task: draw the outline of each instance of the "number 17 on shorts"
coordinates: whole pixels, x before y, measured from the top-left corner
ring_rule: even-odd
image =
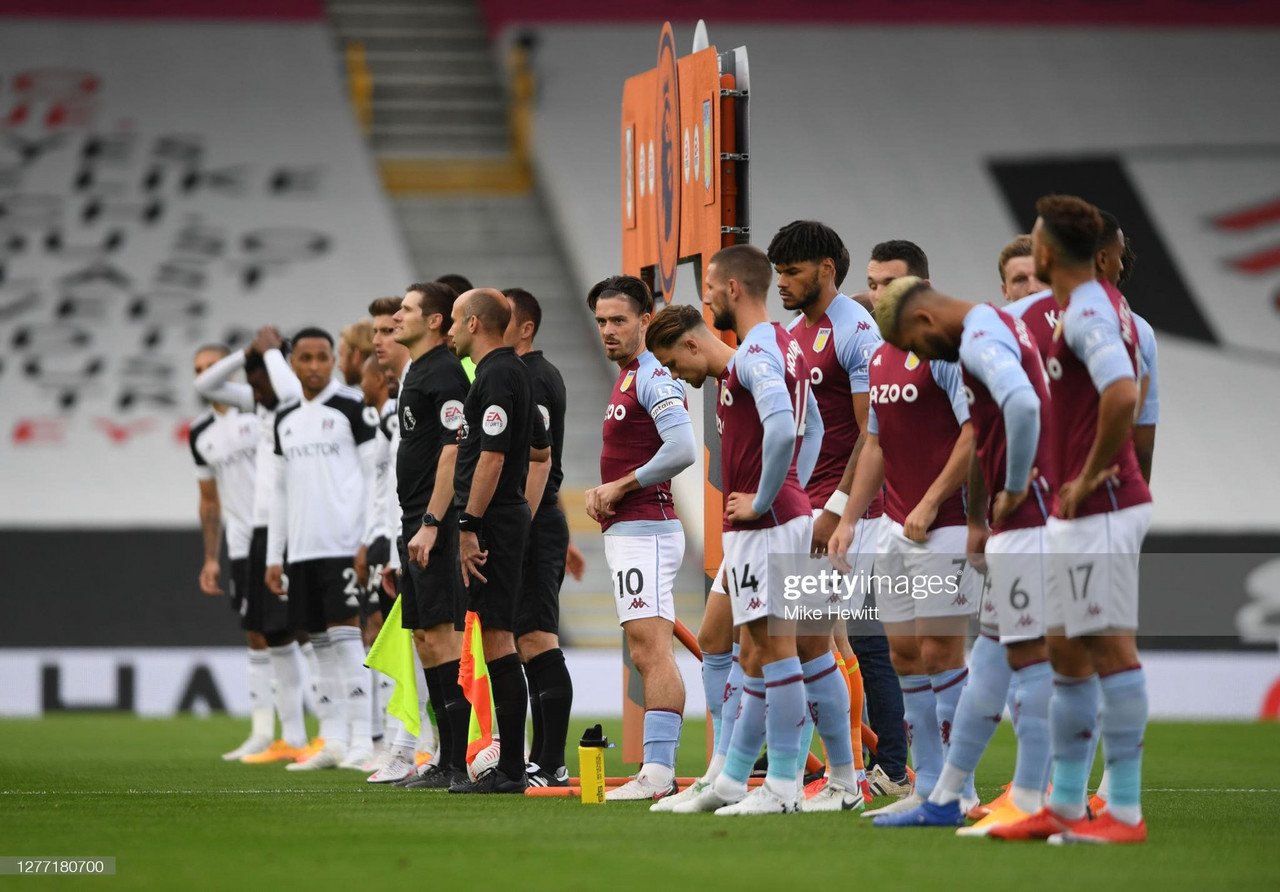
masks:
[[[604,535],[605,555],[611,578],[615,605],[620,625],[635,619],[658,617],[674,622],[675,616],[673,589],[676,574],[683,560],[685,545],[683,531],[652,535]]]

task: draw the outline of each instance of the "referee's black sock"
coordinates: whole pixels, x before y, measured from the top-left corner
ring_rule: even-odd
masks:
[[[539,705],[542,716],[542,733],[539,766],[552,774],[559,768],[565,765],[565,752],[573,695],[572,681],[566,666],[563,651],[558,647],[538,655],[530,660],[527,667],[531,678],[536,677],[539,691]]]
[[[530,714],[532,729],[529,757],[529,763],[542,767],[542,750],[544,718],[540,702],[540,696],[539,677],[532,661],[523,665],[529,691]]]
[[[448,717],[448,732],[442,725],[441,730],[442,741],[448,733],[450,742],[446,751],[450,754],[451,762],[445,762],[442,757],[441,765],[465,771],[471,708],[458,682],[460,660],[453,660],[436,667],[438,679],[442,691],[443,707]]]
[[[439,764],[444,767],[450,766],[451,751],[450,718],[447,713],[445,698],[441,687],[438,667],[424,667],[423,672],[426,682],[429,702],[435,715],[438,732]]]
[[[518,655],[513,653],[490,662],[488,666],[499,733],[502,741],[498,766],[505,776],[512,779],[521,779],[525,774],[524,751],[524,735],[528,694],[523,671]]]

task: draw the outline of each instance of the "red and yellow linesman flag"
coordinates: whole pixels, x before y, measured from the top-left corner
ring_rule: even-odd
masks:
[[[421,718],[417,691],[418,675],[414,659],[413,631],[402,628],[401,615],[401,598],[396,598],[375,641],[369,650],[365,663],[367,667],[381,672],[395,681],[395,687],[387,705],[388,713],[400,719],[407,729],[417,737],[421,731]]]
[[[474,611],[468,611],[465,616],[462,650],[459,673],[459,684],[472,708],[469,728],[466,760],[470,764],[479,752],[492,743],[493,717],[492,697],[489,676],[484,656],[481,621]]]

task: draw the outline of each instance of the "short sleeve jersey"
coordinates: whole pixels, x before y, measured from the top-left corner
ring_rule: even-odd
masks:
[[[459,432],[457,461],[455,475],[455,505],[464,510],[470,494],[473,478],[482,452],[502,452],[505,458],[489,508],[508,507],[525,502],[524,484],[529,466],[530,448],[547,448],[550,444],[546,428],[534,403],[528,369],[510,346],[490,350],[476,365],[476,375],[464,403],[464,420]]]
[[[643,351],[621,370],[612,391],[603,426],[600,466],[602,483],[617,480],[645,465],[662,446],[662,433],[678,425],[690,423],[685,392],[681,383],[674,380],[649,351]],[[628,492],[616,505],[614,515],[601,523],[602,531],[621,521],[656,521],[677,519],[669,480]]]
[[[810,326],[803,313],[790,323],[787,330],[800,346],[810,369],[811,385],[825,428],[819,456],[807,488],[812,508],[821,509],[838,487],[861,431],[852,410],[852,395],[869,392],[869,361],[882,342],[878,327],[866,309],[842,292],[834,298],[822,317]],[[883,512],[883,496],[877,495],[863,517],[878,518]]]
[[[557,505],[559,491],[564,475],[562,460],[564,440],[564,429],[567,400],[565,384],[559,371],[543,354],[541,350],[532,350],[520,357],[529,370],[534,401],[538,415],[537,421],[544,425],[551,444],[551,468],[541,502],[542,507]]]
[[[719,381],[717,422],[721,435],[722,486],[725,496],[733,492],[753,493],[758,490],[762,473],[764,420],[777,413],[786,412],[795,424],[797,449],[803,436],[810,378],[810,371],[799,344],[777,323],[762,322],[751,329],[743,339]],[[748,522],[734,522],[724,517],[724,530],[729,531],[770,528],[811,513],[810,500],[797,479],[794,448],[791,462],[782,486],[769,510],[758,519]]]
[[[364,530],[366,491],[360,448],[377,434],[365,413],[361,392],[333,381],[313,399],[294,402],[278,410],[275,422],[275,454],[283,459],[282,470],[286,491],[287,537],[290,561],[352,557],[360,545]]]
[[[223,527],[230,559],[237,560],[247,557],[254,523],[254,507],[257,447],[260,436],[260,425],[255,415],[229,408],[221,414],[210,411],[199,417],[190,428],[189,441],[198,480],[214,480],[217,486]]]
[[[948,461],[960,433],[960,426],[970,418],[959,369],[955,363],[925,360],[886,342],[878,349],[871,362],[869,432],[878,435],[884,458],[885,494],[885,513],[896,522],[901,524],[921,500]],[[930,529],[967,523],[963,487],[943,502]]]
[[[397,418],[399,429],[399,443],[395,453],[397,495],[403,522],[418,521],[426,511],[434,487],[440,454],[445,445],[456,445],[458,432],[463,425],[464,405],[470,386],[460,362],[448,347],[442,343],[412,362],[401,385],[397,399]]]
[[[1012,529],[1042,526],[1046,521],[1053,488],[1047,475],[1050,469],[1048,425],[1049,403],[1047,376],[1039,352],[1023,321],[985,304],[976,306],[965,316],[960,351],[960,363],[974,431],[976,455],[988,496],[987,515],[997,494],[1005,488],[1007,442],[1003,411],[1006,400],[1017,391],[1030,387],[1039,401],[1040,431],[1028,496],[1012,517],[992,530],[997,533]]]
[[[1058,480],[1065,482],[1075,479],[1084,467],[1096,436],[1100,394],[1110,385],[1125,378],[1137,380],[1140,365],[1138,335],[1126,300],[1111,284],[1093,281],[1078,286],[1070,297],[1045,363],[1049,375]],[[1101,485],[1080,504],[1078,517],[1118,510],[1151,501],[1150,491],[1141,474],[1130,432],[1113,461],[1119,468],[1118,474]]]

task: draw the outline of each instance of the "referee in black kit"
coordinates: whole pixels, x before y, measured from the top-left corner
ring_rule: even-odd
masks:
[[[455,472],[455,504],[459,509],[459,560],[468,609],[477,612],[483,627],[484,656],[487,663],[501,744],[499,763],[472,782],[460,782],[448,788],[451,793],[523,793],[526,786],[523,745],[528,693],[513,634],[522,579],[524,553],[531,522],[530,504],[539,504],[550,469],[550,447],[547,431],[534,402],[528,370],[512,348],[502,342],[512,313],[506,297],[498,290],[483,288],[462,293],[453,304],[450,336],[455,354],[472,357],[477,372],[466,398]],[[532,462],[536,462],[526,498],[525,483]]]

